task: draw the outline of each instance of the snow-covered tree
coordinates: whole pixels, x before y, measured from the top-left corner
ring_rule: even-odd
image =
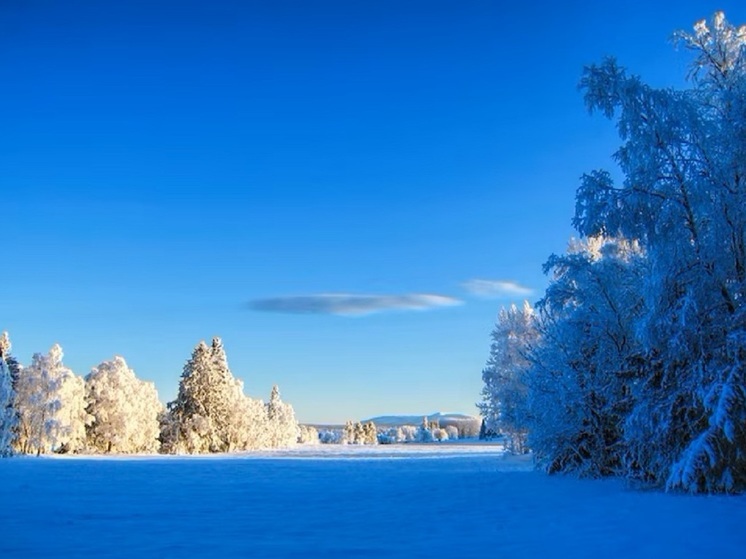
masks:
[[[364,425],[360,422],[355,422],[353,428],[353,443],[356,444],[361,445],[365,444],[365,429]]]
[[[374,444],[378,444],[379,440],[376,426],[374,422],[369,421],[364,424],[360,422],[347,421],[342,433],[341,444],[355,444],[359,445]]]
[[[344,429],[325,429],[319,432],[319,442],[322,444],[346,444],[347,442],[344,437]]]
[[[249,450],[271,447],[271,436],[267,416],[266,406],[262,400],[244,396],[243,385],[242,381],[236,381],[236,386],[234,394],[234,404],[229,424],[228,439],[230,446],[229,450]]]
[[[546,268],[553,273],[553,280],[539,304],[538,340],[527,354],[530,364],[525,377],[528,394],[528,424],[531,431],[529,441],[538,461],[551,472],[573,470],[592,476],[621,473],[624,452],[623,425],[632,405],[631,391],[639,373],[640,352],[632,326],[642,310],[639,292],[645,261],[638,245],[623,240],[593,237],[571,243],[567,255],[551,257]]]
[[[215,337],[210,347],[202,341],[198,344],[183,371],[177,399],[169,404],[169,411],[161,420],[162,451],[182,453],[228,452],[264,448],[289,446],[297,443],[299,432],[292,406],[282,401],[278,389],[274,387],[269,401],[266,405],[260,400],[247,397],[244,393],[243,382],[234,378],[230,370],[221,340]]]
[[[319,434],[318,430],[314,427],[310,425],[299,425],[298,443],[303,444],[319,444]]]
[[[443,429],[445,429],[447,436],[449,440],[455,440],[459,439],[459,432],[458,428],[454,425],[448,425]]]
[[[448,440],[448,432],[443,428],[438,427],[432,430],[433,440],[440,442]]]
[[[286,403],[281,400],[279,389],[275,384],[272,389],[269,401],[267,404],[267,428],[269,432],[269,445],[274,448],[291,446],[297,443],[299,432],[299,428],[293,408],[290,404]]]
[[[378,434],[378,442],[381,444],[392,444],[404,442],[404,434],[400,427],[391,427],[382,432]]]
[[[588,174],[579,192],[576,225],[583,235],[604,234],[638,240],[650,265],[641,291],[645,305],[637,329],[645,354],[644,376],[635,388],[636,405],[625,426],[628,451],[626,466],[631,475],[691,491],[729,491],[746,487],[746,378],[743,365],[746,354],[746,310],[743,303],[746,289],[746,59],[746,27],[735,28],[718,12],[711,20],[697,23],[692,34],[680,33],[679,38],[695,55],[690,90],[653,89],[609,60],[587,70],[582,83],[589,108],[617,118],[619,133],[624,143],[615,156],[626,179],[617,187],[606,172]]]
[[[173,413],[173,409],[169,407],[173,403],[169,402],[166,409],[159,416],[159,439],[160,443],[159,452],[165,454],[178,454],[186,451],[182,442],[181,427],[180,422]]]
[[[485,429],[503,433],[506,438],[508,450],[522,454],[525,450],[528,424],[526,408],[527,389],[525,375],[529,365],[526,354],[535,343],[538,337],[538,331],[535,324],[535,313],[526,301],[521,309],[513,305],[507,309],[503,308],[500,312],[493,332],[489,359],[482,373],[484,385],[482,393],[483,398],[478,407],[485,420]]]
[[[585,176],[578,191],[574,224],[582,239],[567,255],[552,258],[546,266],[555,277],[539,307],[540,341],[526,355],[530,364],[526,377],[532,448],[549,470],[577,470],[591,475],[620,474],[687,491],[734,491],[746,488],[746,228],[746,26],[734,27],[719,12],[709,21],[697,22],[693,33],[678,33],[679,39],[695,54],[688,90],[654,89],[624,70],[612,58],[586,69],[581,84],[588,108],[615,120],[623,143],[614,156],[625,179],[617,185],[607,171],[594,171]],[[485,405],[486,416],[498,417],[501,411]]]
[[[17,423],[17,415],[14,407],[15,393],[10,370],[5,360],[5,355],[9,348],[9,343],[6,343],[8,334],[4,333],[2,338],[0,338],[0,457],[8,456],[12,454],[12,443],[15,436],[15,430]]]
[[[422,423],[416,432],[416,436],[415,440],[418,442],[432,442],[434,438],[433,435],[433,427],[426,416],[423,419]]]
[[[93,419],[87,430],[88,449],[98,452],[113,453],[144,453],[157,452],[160,444],[158,439],[160,434],[159,417],[163,410],[154,384],[138,379],[122,357],[116,356],[112,360],[103,362],[92,370],[86,378],[86,387],[87,411]]]
[[[15,389],[15,384],[17,380],[21,367],[20,363],[17,360],[11,353],[12,345],[7,331],[4,331],[0,336],[0,351],[3,355],[11,376],[13,388]]]
[[[370,421],[364,424],[363,429],[363,444],[369,444],[373,445],[378,444],[377,428],[374,422]]]
[[[210,346],[201,341],[195,348],[190,359],[184,367],[180,383],[177,399],[169,404],[169,412],[171,416],[166,422],[171,428],[164,433],[164,445],[178,452],[198,453],[213,452],[229,452],[239,446],[236,433],[236,418],[241,415],[246,405],[242,384],[235,379],[229,369],[225,352],[221,340],[215,337]]]
[[[76,452],[83,450],[85,446],[85,427],[91,418],[86,412],[85,389],[84,380],[76,375],[62,363],[63,354],[60,346],[56,343],[47,354],[34,354],[30,366],[22,368],[16,384],[15,407],[19,415],[18,436],[16,443],[18,450],[23,453]]]
[[[350,420],[345,423],[340,439],[341,444],[354,444],[355,440],[355,435],[354,422]]]
[[[4,358],[8,354],[12,346],[11,345],[8,333],[7,331],[3,331],[0,335],[0,353]]]

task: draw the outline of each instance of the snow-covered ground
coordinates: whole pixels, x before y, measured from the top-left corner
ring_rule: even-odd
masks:
[[[41,458],[26,457],[0,461],[0,558],[55,557],[162,557],[333,557],[337,558],[600,557],[741,557],[746,549],[746,497],[700,497],[631,490],[619,481],[584,481],[566,477],[551,477],[532,471],[526,459],[502,457],[498,446],[453,444],[362,447],[325,446],[231,457]]]

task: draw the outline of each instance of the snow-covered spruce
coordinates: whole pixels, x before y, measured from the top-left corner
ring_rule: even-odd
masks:
[[[281,400],[278,387],[274,387],[268,404],[246,396],[243,391],[243,383],[232,376],[220,338],[214,338],[210,347],[202,341],[197,345],[184,368],[180,383],[177,399],[168,405],[168,411],[162,419],[161,433],[162,451],[169,453],[198,453],[225,452],[289,446],[297,443],[300,432],[292,407]]]

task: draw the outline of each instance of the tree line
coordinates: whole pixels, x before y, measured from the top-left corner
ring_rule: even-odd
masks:
[[[29,366],[23,366],[13,357],[8,333],[3,333],[0,339],[0,455],[60,453],[211,453],[282,447],[317,439],[317,434],[311,429],[298,425],[291,405],[282,401],[278,388],[274,385],[268,402],[245,396],[242,382],[232,376],[222,341],[215,337],[210,345],[200,341],[183,368],[177,398],[163,407],[153,383],[138,379],[122,357],[117,356],[96,366],[84,379],[64,365],[62,348],[56,344],[45,354],[35,353]]]
[[[506,434],[509,446],[519,453],[531,448],[538,463],[549,472],[573,471],[588,476],[617,475],[671,489],[699,492],[731,492],[746,489],[746,26],[735,27],[719,12],[709,20],[697,22],[692,33],[678,32],[677,39],[694,54],[687,89],[653,88],[609,59],[585,69],[580,85],[588,109],[615,120],[622,143],[614,157],[624,178],[618,184],[606,170],[594,171],[584,176],[577,192],[574,222],[578,235],[565,254],[551,256],[545,266],[551,283],[537,305],[502,309],[493,331],[490,357],[483,372],[483,398],[479,406],[490,425]]]

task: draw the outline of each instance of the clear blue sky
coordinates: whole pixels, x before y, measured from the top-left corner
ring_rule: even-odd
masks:
[[[500,306],[524,299],[514,288],[487,296],[464,284],[470,280],[509,281],[534,291],[527,299],[537,300],[547,282],[540,269],[547,256],[566,247],[579,175],[608,163],[617,141],[611,123],[586,113],[576,87],[583,66],[610,54],[654,85],[681,86],[689,57],[671,47],[670,34],[722,8],[733,23],[746,23],[746,7],[735,1],[590,2],[384,1],[367,2],[85,1],[2,0],[0,6],[0,186],[4,256],[0,292],[0,328],[10,331],[15,355],[23,362],[59,341],[69,364],[80,375],[114,354],[122,354],[141,378],[155,381],[164,402],[174,397],[183,364],[198,340],[222,335],[234,375],[244,379],[249,394],[266,398],[276,382],[303,422],[332,422],[380,414],[443,411],[475,412],[492,325]],[[356,301],[380,312],[352,316],[336,314],[350,302],[316,296],[329,293],[397,297]],[[434,308],[415,310],[396,308],[413,301]]]

